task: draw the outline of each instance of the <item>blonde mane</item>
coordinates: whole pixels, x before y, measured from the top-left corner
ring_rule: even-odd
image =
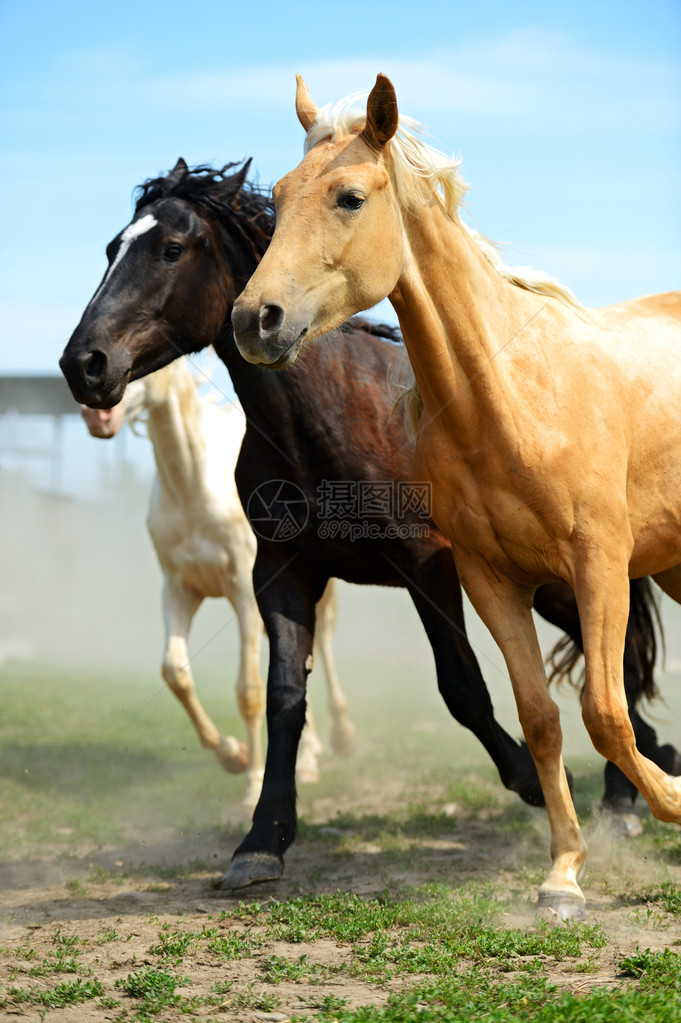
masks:
[[[418,122],[400,114],[397,132],[388,144],[394,169],[397,197],[406,207],[433,202],[433,195],[439,199],[450,218],[466,230],[487,260],[503,280],[520,288],[553,298],[580,309],[581,305],[570,290],[549,274],[529,267],[508,267],[502,260],[495,245],[481,233],[470,228],[460,220],[459,210],[468,187],[460,171],[461,159],[448,156],[417,138],[417,134],[424,134],[425,130]],[[305,154],[325,139],[333,140],[360,131],[366,123],[366,112],[356,107],[359,102],[366,103],[367,93],[355,93],[339,101],[319,108],[315,121],[307,133],[305,144]]]
[[[397,132],[387,145],[392,158],[397,196],[401,203],[407,208],[432,202],[434,195],[439,199],[450,218],[466,230],[485,258],[503,280],[522,289],[556,299],[581,310],[581,304],[570,290],[549,274],[529,267],[510,267],[503,262],[493,242],[461,221],[458,211],[469,188],[460,171],[461,158],[449,157],[417,138],[417,134],[425,134],[425,128],[413,119],[400,114]],[[354,93],[339,101],[319,108],[314,122],[307,133],[304,149],[305,154],[322,141],[336,139],[361,131],[366,123],[366,111],[358,108],[357,103],[366,104],[368,93]],[[423,410],[422,397],[415,382],[411,387],[405,387],[401,396],[396,399],[396,405],[402,400],[405,404],[405,420],[410,436],[415,437]]]

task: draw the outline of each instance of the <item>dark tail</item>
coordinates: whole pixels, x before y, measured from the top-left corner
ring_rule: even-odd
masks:
[[[628,640],[635,640],[639,663],[641,694],[651,701],[659,695],[654,675],[658,649],[658,636],[664,660],[664,636],[657,597],[649,578],[630,580],[630,619],[628,629]],[[555,645],[547,660],[548,682],[566,681],[581,692],[583,688],[584,674],[583,666],[578,679],[574,674],[583,653],[582,648],[566,633]]]

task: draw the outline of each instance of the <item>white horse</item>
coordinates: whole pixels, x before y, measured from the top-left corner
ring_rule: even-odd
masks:
[[[157,469],[146,523],[164,576],[163,595],[165,642],[162,676],[187,712],[204,747],[210,749],[228,772],[247,772],[247,792],[243,803],[252,808],[259,797],[264,770],[261,728],[265,709],[264,687],[259,667],[263,626],[253,591],[252,573],[257,542],[241,505],[233,476],[245,428],[245,420],[240,407],[225,408],[202,396],[185,360],[180,359],[127,387],[123,401],[109,410],[80,409],[90,434],[100,438],[112,438],[126,421],[133,426],[145,410]],[[236,688],[238,706],[247,728],[247,743],[223,734],[206,712],[196,694],[187,642],[190,626],[202,601],[208,597],[226,597],[234,609],[240,631],[240,662]],[[336,588],[331,580],[317,607],[316,641],[326,675],[329,708],[333,719],[332,744],[336,752],[348,755],[354,747],[355,729],[347,717],[347,701],[339,683],[330,645],[336,618]],[[318,758],[322,749],[309,708],[298,754],[296,774],[299,781],[311,782],[319,780]]]

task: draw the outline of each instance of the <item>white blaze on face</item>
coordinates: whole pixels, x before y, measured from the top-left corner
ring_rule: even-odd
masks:
[[[146,233],[156,225],[157,221],[152,214],[147,214],[138,220],[131,223],[122,233],[119,248],[114,261],[109,268],[102,284],[93,298],[90,304],[98,297],[116,268],[123,259],[135,239]]]

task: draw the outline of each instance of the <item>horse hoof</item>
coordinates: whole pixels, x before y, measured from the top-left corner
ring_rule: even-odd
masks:
[[[356,731],[354,726],[349,721],[334,727],[332,731],[331,741],[331,745],[335,753],[340,756],[347,757],[351,756],[355,752],[356,746]]]
[[[279,880],[283,874],[284,864],[283,860],[275,854],[250,852],[240,854],[234,857],[228,871],[221,880],[218,886],[221,890],[236,890],[260,883]]]
[[[612,812],[606,813],[606,819],[609,825],[618,836],[626,838],[632,838],[637,837],[642,834],[643,829],[643,825],[641,820],[636,813],[628,812]]]
[[[218,761],[224,769],[230,773],[242,773],[249,767],[249,754],[248,749],[244,743],[233,737],[223,737],[219,745],[214,749],[214,753]]]
[[[296,782],[299,784],[317,784],[320,780],[321,775],[318,766],[307,765],[296,769]]]
[[[618,837],[625,838],[632,838],[637,837],[642,834],[643,828],[643,824],[641,819],[632,809],[619,809],[615,806],[608,806],[602,804],[600,808],[601,818]]]
[[[535,807],[545,807],[544,796],[540,784],[536,782],[524,786],[516,790],[523,801],[528,805]]]
[[[586,915],[584,901],[576,896],[561,892],[540,892],[538,897],[537,908],[540,915],[555,922],[561,921],[582,920]]]

